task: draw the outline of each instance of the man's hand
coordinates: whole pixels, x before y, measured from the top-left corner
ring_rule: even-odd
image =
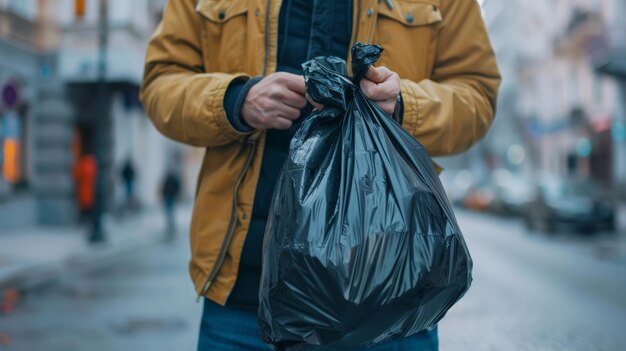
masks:
[[[303,76],[282,72],[277,72],[269,75],[253,86],[247,94],[241,110],[241,116],[248,125],[256,129],[289,129],[294,121],[300,117],[300,110],[306,106],[307,101],[305,97],[306,90]]]
[[[400,93],[400,79],[398,74],[383,66],[379,67],[375,67],[371,66],[365,76],[365,78],[361,80],[360,85],[361,89],[366,96],[377,104],[384,111],[389,115],[392,115],[396,106],[397,100]]]

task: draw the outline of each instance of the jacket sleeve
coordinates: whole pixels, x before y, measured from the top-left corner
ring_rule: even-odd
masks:
[[[403,127],[424,145],[430,156],[448,155],[464,151],[485,135],[494,117],[500,77],[495,58],[481,14],[479,6],[475,0],[442,0],[441,9],[443,20],[438,33],[438,40],[433,69],[431,78],[418,82],[402,79],[401,84],[401,92],[404,104]]]
[[[213,147],[245,140],[248,133],[237,131],[228,121],[224,107],[224,95],[231,82],[236,79],[248,79],[245,74],[232,74],[220,72],[205,72],[202,58],[201,41],[202,30],[201,25],[202,20],[195,12],[195,0],[169,0],[164,11],[163,18],[152,37],[147,48],[146,61],[143,81],[140,94],[146,112],[158,130],[169,138],[191,145],[205,147]]]

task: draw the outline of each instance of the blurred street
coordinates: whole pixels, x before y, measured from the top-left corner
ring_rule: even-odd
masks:
[[[623,330],[626,323],[626,254],[624,247],[609,237],[602,239],[568,233],[555,237],[549,237],[542,233],[528,233],[520,221],[494,217],[457,210],[457,215],[474,261],[474,282],[472,288],[460,303],[452,309],[440,325],[441,350],[626,350],[626,338]]]
[[[623,327],[626,323],[626,258],[623,251],[607,251],[606,245],[616,246],[610,237],[604,239],[566,236],[548,237],[540,233],[527,234],[521,222],[458,210],[458,217],[475,262],[474,284],[467,296],[451,310],[440,326],[441,349],[445,351],[470,350],[625,350],[626,342]],[[188,249],[186,239],[188,212],[179,212],[179,236],[177,241],[154,246],[113,261],[110,265],[94,271],[78,270],[66,274],[60,282],[27,295],[17,304],[14,314],[0,316],[0,351],[40,350],[55,351],[88,350],[192,350],[195,346],[202,304],[196,304],[192,286],[187,277]]]
[[[147,43],[162,18],[166,0],[0,0],[0,351],[41,351],[195,350],[201,311],[188,273],[190,204],[197,198],[216,201],[196,188],[200,170],[212,169],[205,159],[206,148],[187,145],[165,138],[150,121],[140,99]],[[502,76],[495,118],[485,138],[463,153],[433,159],[445,170],[440,176],[474,259],[474,284],[465,297],[450,311],[439,327],[441,351],[522,350],[626,350],[626,15],[626,0],[478,0]],[[379,21],[399,20],[406,29],[421,31],[438,28],[440,9],[411,1],[391,0],[361,7],[374,29]],[[254,22],[252,16],[269,19],[263,8],[223,12],[222,1],[198,1],[199,8],[213,9],[212,17],[198,11],[204,28]],[[194,66],[194,73],[211,73],[211,68]],[[244,202],[236,200],[245,219]],[[224,220],[208,212],[209,220]],[[176,240],[163,240],[176,231]],[[214,45],[205,37],[202,45]]]
[[[55,284],[34,291],[23,298],[15,307],[15,311],[8,315],[0,315],[0,350],[36,350],[57,351],[87,350],[100,351],[123,350],[192,350],[195,346],[197,338],[196,334],[200,319],[201,305],[195,303],[195,295],[187,273],[188,250],[187,237],[189,212],[178,211],[178,219],[180,224],[176,240],[118,256],[107,264],[93,270],[76,267],[68,272]]]

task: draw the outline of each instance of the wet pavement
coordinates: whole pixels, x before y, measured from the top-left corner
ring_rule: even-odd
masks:
[[[528,233],[518,220],[485,216],[461,211],[456,212],[474,261],[474,283],[467,295],[449,313],[440,325],[441,350],[548,350],[613,351],[626,350],[626,264],[623,251],[607,251],[605,246],[613,246],[620,241],[606,234],[595,236],[567,233],[551,236],[540,233]]]
[[[597,241],[578,236],[561,235],[553,239],[537,233],[527,234],[518,221],[457,212],[475,263],[474,284],[464,299],[452,309],[440,326],[441,350],[626,350],[626,264],[618,257],[599,254]],[[122,258],[96,270],[82,270],[79,266],[66,273],[59,282],[21,297],[10,314],[0,315],[0,350],[22,351],[123,350],[194,350],[202,305],[195,302],[195,295],[187,274],[188,246],[183,234],[177,241],[150,247]]]
[[[196,297],[187,274],[188,244],[182,240],[148,248],[95,271],[67,273],[58,284],[31,293],[20,300],[11,315],[0,316],[0,335],[5,334],[5,346],[0,346],[0,350],[32,351],[36,350],[55,351],[87,350],[92,351],[129,350],[193,350],[197,340],[197,326],[199,322],[201,305],[195,302]]]

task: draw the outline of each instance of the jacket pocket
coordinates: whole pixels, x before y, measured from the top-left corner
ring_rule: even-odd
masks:
[[[429,77],[433,66],[437,30],[443,19],[439,6],[440,0],[390,0],[388,1],[380,1],[379,8],[378,21],[374,38],[374,42],[382,45],[385,51],[381,58],[381,65],[389,64],[390,68],[398,73],[400,77],[418,81]]]
[[[216,23],[222,24],[227,22],[234,17],[245,14],[248,9],[248,1],[244,0],[199,0],[197,6],[196,11],[207,20]]]
[[[407,27],[415,27],[432,25],[442,21],[442,16],[439,7],[439,1],[433,0],[397,0],[393,1],[382,1],[379,10],[379,15],[384,18],[387,18],[400,23]]]
[[[244,64],[246,55],[247,21],[249,6],[249,0],[199,0],[195,11],[205,20],[203,24],[203,54],[205,62],[205,69],[210,72],[218,71],[219,72],[230,73],[241,72],[245,70]]]

